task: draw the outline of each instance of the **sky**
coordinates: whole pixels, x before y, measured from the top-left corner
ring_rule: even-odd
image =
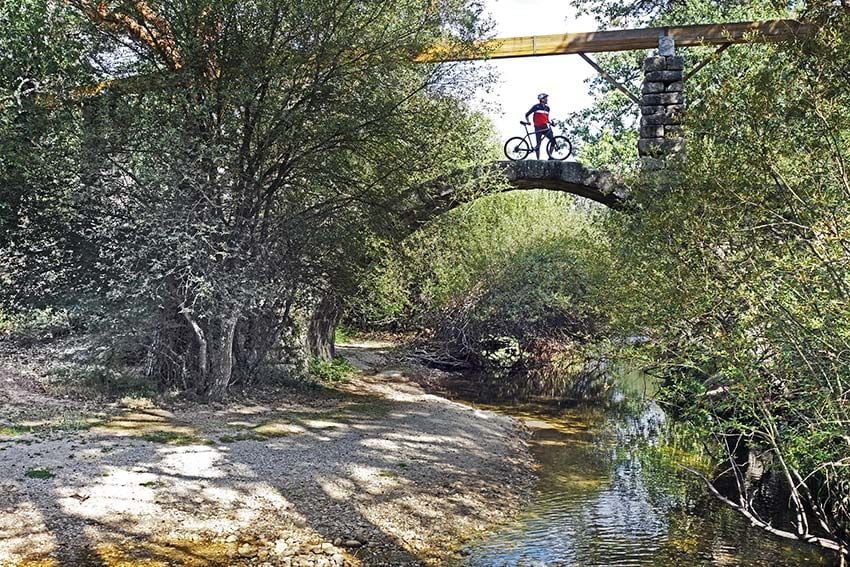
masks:
[[[534,58],[507,59],[475,64],[493,66],[500,76],[500,82],[487,93],[480,91],[477,98],[481,108],[494,122],[503,140],[523,132],[519,121],[524,119],[524,115],[536,101],[537,93],[544,92],[549,94],[550,115],[554,119],[563,118],[570,112],[586,107],[592,102],[587,94],[584,80],[596,72],[577,55],[557,55]],[[571,3],[567,0],[486,0],[485,4],[496,24],[496,37],[505,37],[553,34],[570,32],[595,31],[596,25],[590,16],[577,17]]]

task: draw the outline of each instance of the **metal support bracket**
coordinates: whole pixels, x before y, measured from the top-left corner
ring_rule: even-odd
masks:
[[[688,80],[709,63],[716,59],[719,55],[729,47],[730,47],[731,43],[727,43],[722,45],[712,54],[707,57],[692,69],[688,74],[684,76],[683,81],[687,81]]]
[[[579,52],[578,55],[580,56],[590,65],[607,81],[624,94],[637,105],[640,106],[640,99],[632,93],[623,85],[617,81],[608,73],[602,68],[592,59],[583,52]]]

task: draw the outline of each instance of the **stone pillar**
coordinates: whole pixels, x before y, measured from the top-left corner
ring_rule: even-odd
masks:
[[[680,156],[684,149],[684,133],[682,127],[685,105],[683,77],[684,57],[675,55],[673,37],[663,36],[659,38],[659,55],[646,58],[643,63],[644,79],[642,90],[640,133],[638,148],[643,166],[648,169],[662,169],[671,157]]]

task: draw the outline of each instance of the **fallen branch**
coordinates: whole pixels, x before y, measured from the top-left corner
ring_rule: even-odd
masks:
[[[706,476],[697,470],[684,466],[685,470],[701,479],[713,496],[749,520],[752,525],[781,538],[806,542],[839,553],[841,558],[841,565],[845,565],[850,555],[850,551],[844,543],[827,538],[816,536],[808,532],[798,534],[788,531],[779,529],[762,520],[745,507],[731,500],[720,493]]]

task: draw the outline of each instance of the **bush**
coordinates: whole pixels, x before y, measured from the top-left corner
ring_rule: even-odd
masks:
[[[27,343],[52,339],[70,334],[80,323],[79,319],[73,316],[68,309],[48,307],[15,313],[0,311],[0,337]]]
[[[358,370],[350,363],[344,359],[338,358],[328,361],[324,361],[317,358],[311,358],[308,363],[308,371],[311,376],[322,382],[332,384],[345,382]]]
[[[419,330],[446,359],[459,360],[483,370],[493,394],[508,396],[546,392],[555,396],[573,389],[574,383],[587,377],[587,347],[601,332],[605,317],[586,300],[587,293],[604,275],[608,256],[606,242],[596,227],[596,217],[603,213],[568,196],[541,191],[502,194],[481,199],[450,212],[408,239],[402,249],[371,271],[348,318],[363,326]]]

